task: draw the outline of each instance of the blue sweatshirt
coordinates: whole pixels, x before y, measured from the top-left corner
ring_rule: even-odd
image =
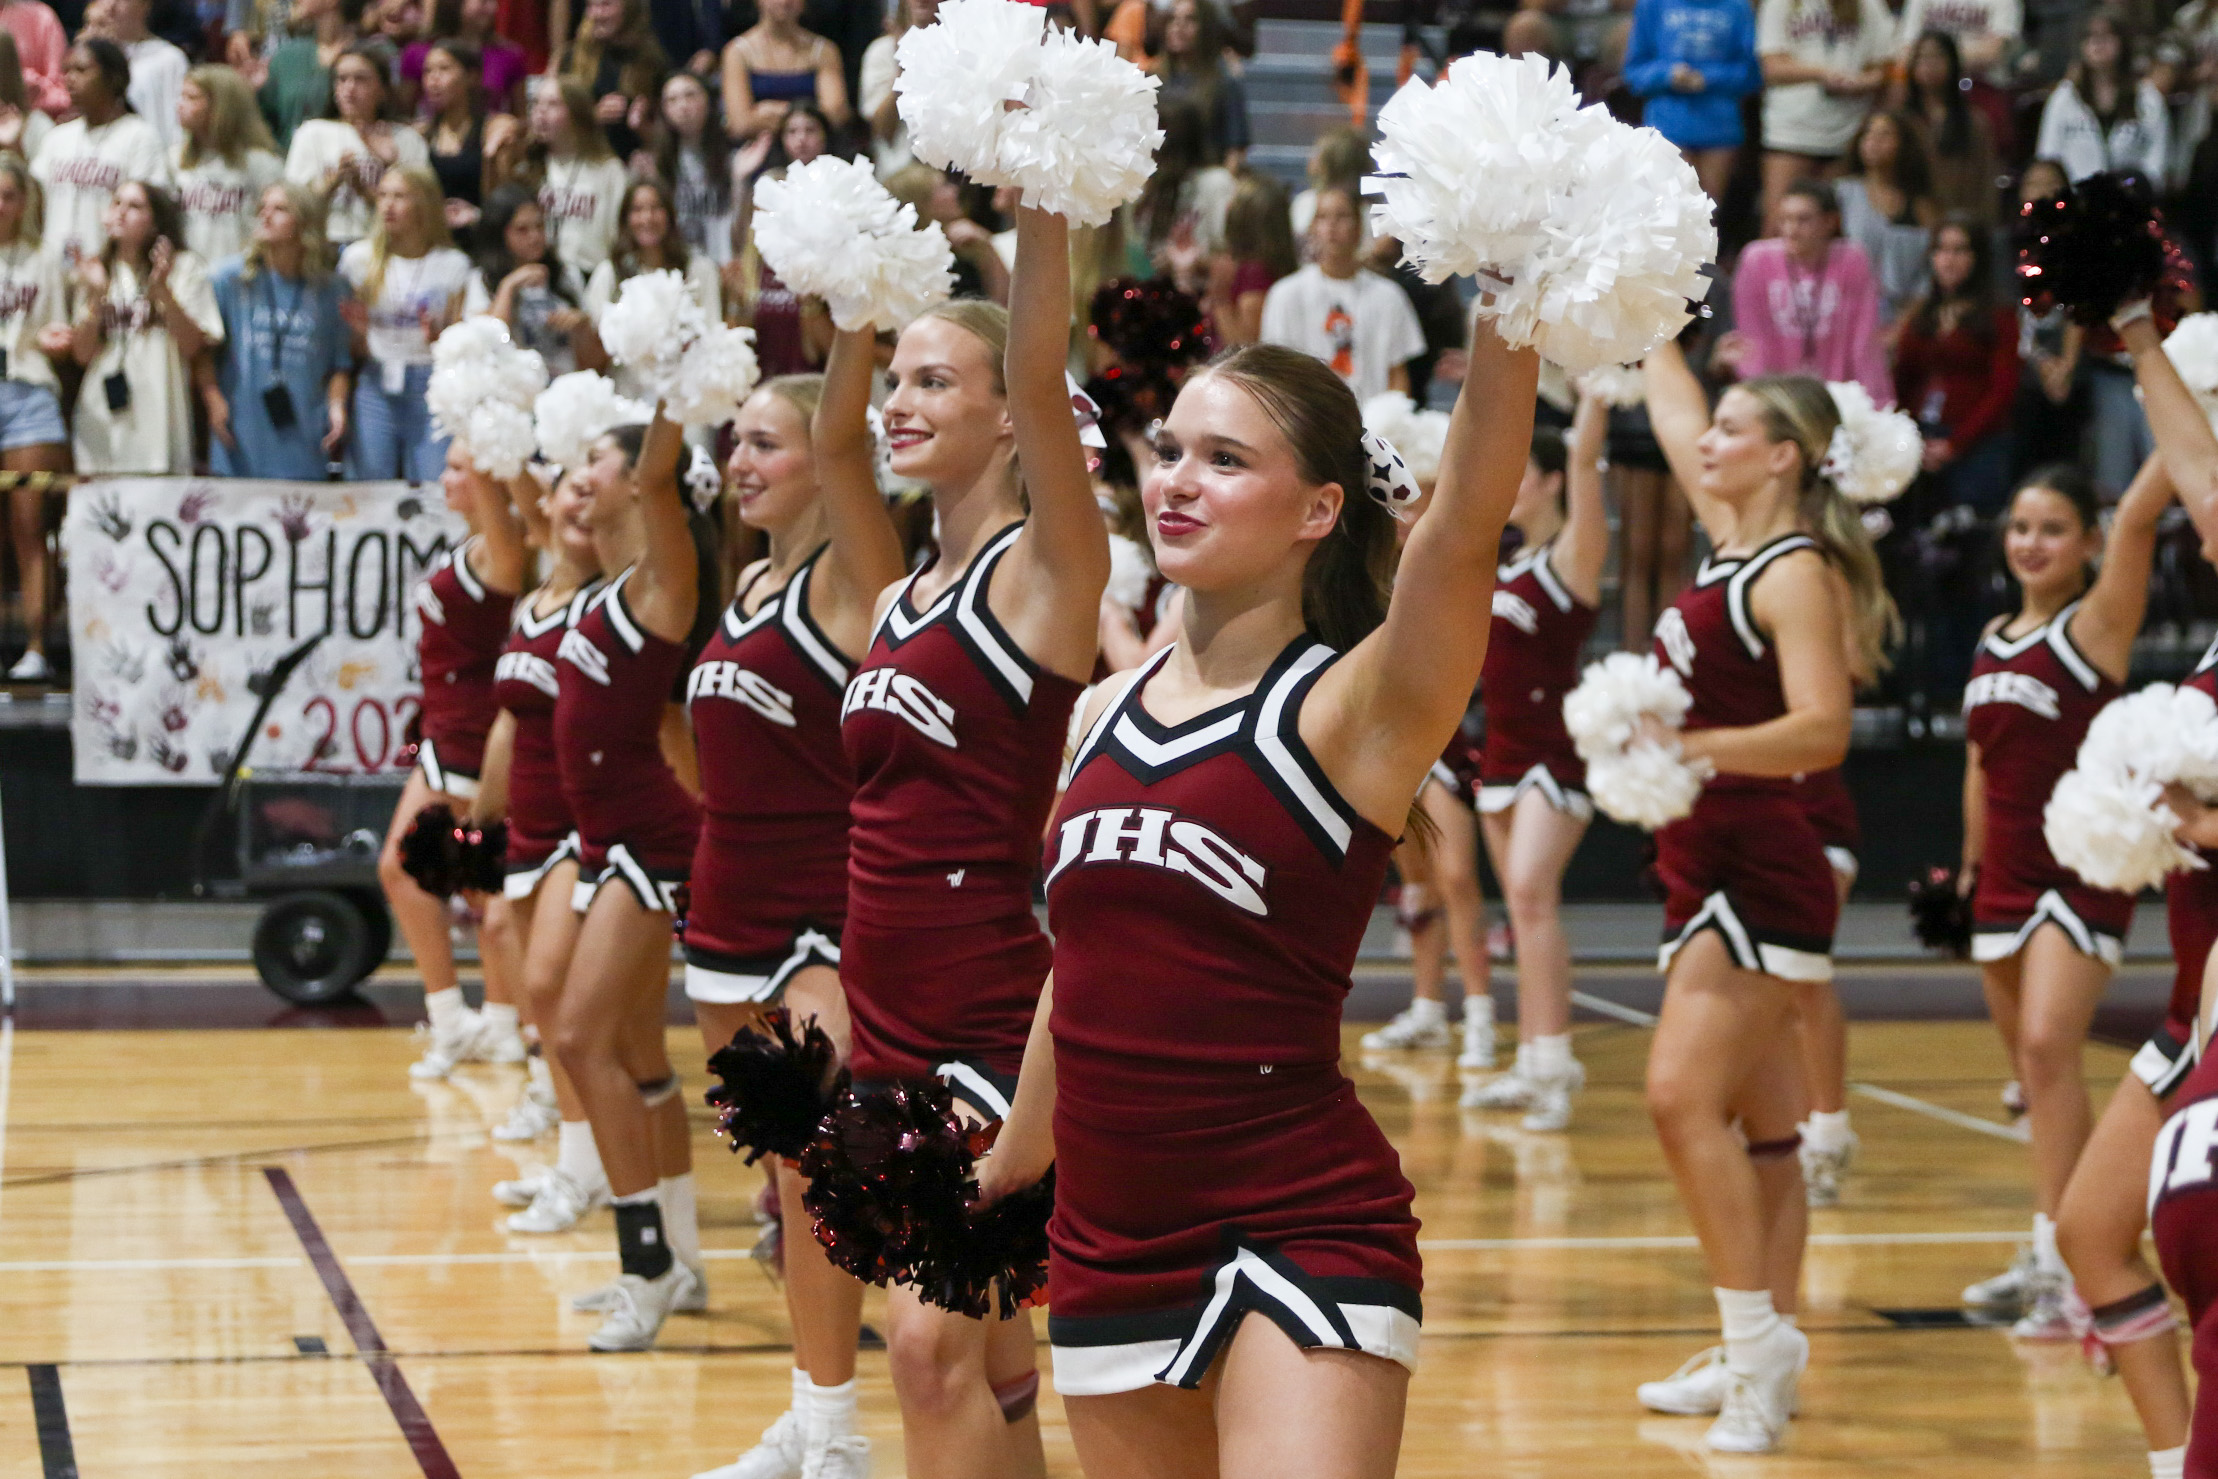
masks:
[[[1755,41],[1755,16],[1749,0],[1637,0],[1623,71],[1626,86],[1647,101],[1645,121],[1683,150],[1734,147],[1743,141],[1740,100],[1760,88],[1762,79]],[[1706,86],[1699,92],[1682,92],[1672,87],[1672,70],[1680,62],[1702,75]]]

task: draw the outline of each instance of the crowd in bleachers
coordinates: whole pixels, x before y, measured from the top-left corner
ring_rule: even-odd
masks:
[[[819,367],[832,331],[821,305],[787,291],[750,245],[753,183],[826,152],[869,157],[893,193],[948,230],[962,294],[1005,295],[1012,201],[915,160],[894,103],[897,38],[934,17],[931,0],[628,0],[0,0],[0,438],[28,643],[11,676],[41,678],[56,480],[27,474],[193,473],[284,478],[434,476],[445,451],[423,405],[433,338],[456,315],[494,313],[555,372],[608,366],[594,324],[628,276],[677,269],[708,313],[753,327],[765,374]],[[1726,260],[1694,347],[1712,380],[1806,367],[1904,406],[1927,432],[1926,477],[1894,519],[1890,558],[1912,616],[1979,602],[1977,544],[2016,474],[2041,461],[2082,458],[2115,495],[2148,449],[2129,369],[2075,326],[2017,308],[2006,236],[2018,204],[2099,169],[2137,170],[2161,191],[2191,273],[2210,265],[2218,238],[2218,0],[2194,0],[2173,15],[2060,0],[1909,0],[1900,16],[1876,0],[1567,0],[1510,11],[1478,0],[1408,7],[1405,70],[1483,46],[1564,60],[1590,98],[1651,123],[1682,149],[1718,203]],[[1298,193],[1255,166],[1244,63],[1256,45],[1253,6],[1206,0],[1054,5],[1058,21],[1100,31],[1161,79],[1162,148],[1143,196],[1075,246],[1074,362],[1098,376],[1130,357],[1140,408],[1156,407],[1179,368],[1087,328],[1102,283],[1150,279],[1190,293],[1212,344],[1282,341],[1326,358],[1365,396],[1390,389],[1445,402],[1458,382],[1467,284],[1425,285],[1368,229],[1359,184],[1371,161],[1362,131],[1338,127],[1317,138]],[[1691,531],[1638,409],[1617,412],[1610,441],[1620,532],[1617,631],[1633,646],[1685,574]],[[1938,637],[1910,685],[1947,688],[1952,663]]]

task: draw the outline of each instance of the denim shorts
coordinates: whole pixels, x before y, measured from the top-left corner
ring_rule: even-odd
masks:
[[[69,439],[54,391],[44,386],[12,380],[0,380],[0,452],[31,446],[54,444],[67,445]]]

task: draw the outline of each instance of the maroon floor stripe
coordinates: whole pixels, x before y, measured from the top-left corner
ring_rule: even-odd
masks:
[[[459,1471],[413,1392],[287,1171],[273,1167],[264,1169],[270,1185],[410,1447],[425,1479],[460,1479]]]

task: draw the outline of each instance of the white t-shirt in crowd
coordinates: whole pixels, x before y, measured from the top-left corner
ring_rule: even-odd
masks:
[[[48,254],[61,261],[72,246],[83,255],[97,254],[107,243],[102,217],[116,188],[128,181],[168,186],[171,182],[169,156],[151,123],[127,112],[98,128],[90,128],[82,118],[58,125],[46,137],[32,161],[31,170],[41,187],[44,201],[42,243]]]
[[[424,326],[426,317],[443,321],[457,313],[473,270],[466,255],[453,247],[437,247],[418,258],[389,257],[379,293],[372,301],[365,287],[372,263],[372,245],[364,240],[346,246],[339,259],[339,274],[368,306],[367,351],[388,392],[398,393],[400,379],[409,365],[430,363],[431,338]]]
[[[327,214],[326,237],[336,246],[368,238],[375,225],[375,192],[387,166],[376,157],[354,125],[335,119],[305,120],[295,132],[284,166],[285,179],[320,191],[327,173],[346,167],[332,193]],[[395,164],[429,169],[429,153],[423,138],[412,129],[394,124],[388,136],[396,149]]]
[[[263,191],[284,178],[284,164],[275,153],[264,149],[247,151],[241,164],[233,165],[212,152],[204,152],[191,168],[182,164],[184,145],[180,143],[172,153],[172,169],[178,201],[185,221],[186,245],[210,265],[242,252],[251,238]]]
[[[99,308],[105,336],[101,352],[87,369],[77,399],[74,421],[74,453],[79,473],[132,473],[188,475],[192,472],[192,418],[189,406],[189,370],[151,302],[142,292],[136,274],[119,262],[111,270],[108,295]],[[170,290],[182,309],[211,341],[220,344],[226,332],[204,263],[193,252],[178,252],[170,272]],[[129,389],[128,402],[121,411],[110,409],[106,383],[120,371]]]
[[[1907,0],[1901,15],[1897,47],[1906,53],[1926,31],[1937,31],[1953,36],[1960,43],[1993,36],[2015,41],[2022,34],[2023,20],[2020,0]]]
[[[619,226],[619,217],[629,176],[622,162],[612,157],[604,160],[569,159],[547,159],[538,197],[543,210],[551,251],[581,279],[589,280],[594,270],[609,258]]]
[[[127,97],[133,109],[153,126],[166,146],[174,146],[184,137],[178,117],[178,105],[190,63],[184,52],[176,45],[156,35],[122,46],[131,65]]]
[[[1272,285],[1265,300],[1261,328],[1262,341],[1301,350],[1329,364],[1362,400],[1387,390],[1390,370],[1422,354],[1426,346],[1419,320],[1406,294],[1391,280],[1360,267],[1351,279],[1332,279],[1314,262]]]
[[[39,330],[48,325],[68,321],[67,282],[60,263],[25,241],[0,246],[0,354],[5,354],[5,379],[58,389],[58,380],[52,364],[37,344]]]
[[[1758,13],[1757,49],[1760,55],[1783,54],[1803,64],[1836,73],[1855,74],[1891,59],[1895,51],[1896,23],[1882,0],[1860,0],[1859,24],[1845,30],[1836,25],[1830,0],[1763,0]],[[1826,159],[1843,154],[1874,102],[1871,96],[1835,96],[1816,81],[1766,87],[1761,108],[1764,148]]]

